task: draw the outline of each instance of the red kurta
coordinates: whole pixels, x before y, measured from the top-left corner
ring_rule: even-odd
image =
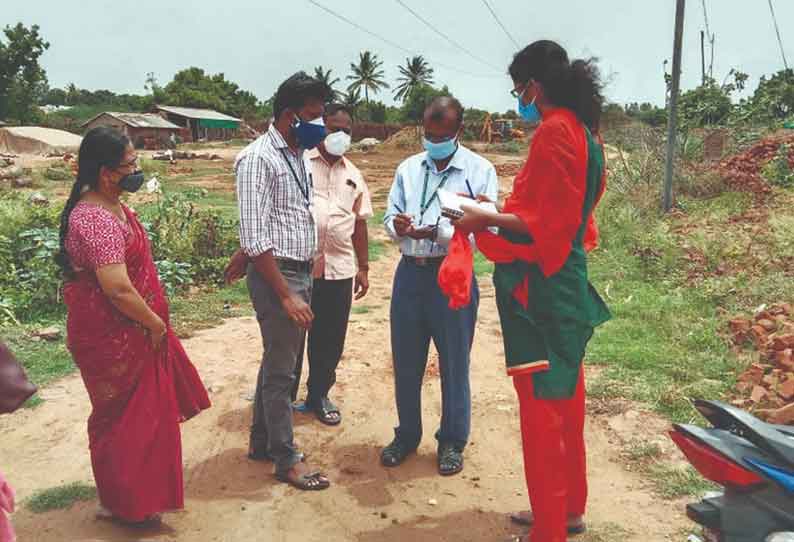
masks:
[[[488,231],[476,233],[477,247],[494,263],[508,263],[519,260],[538,264],[543,274],[548,277],[559,271],[569,256],[574,239],[582,221],[582,207],[585,197],[588,160],[586,135],[575,115],[567,109],[560,108],[548,111],[533,137],[528,158],[514,180],[513,190],[506,200],[502,212],[517,215],[526,225],[534,243],[518,245]],[[468,305],[469,290],[464,286],[471,283],[472,257],[465,234],[456,232],[449,247],[449,255],[439,271],[439,283],[442,290],[450,299],[450,307],[457,308]],[[598,228],[590,213],[584,237],[584,247],[589,252],[598,245]],[[527,307],[527,283],[513,293]],[[603,180],[595,204],[597,205],[607,185]]]
[[[64,296],[68,309],[68,347],[81,373],[93,407],[88,423],[89,440],[93,470],[101,504],[115,515],[129,521],[140,521],[156,513],[183,507],[183,490],[181,443],[179,422],[189,419],[210,406],[206,390],[176,336],[169,327],[166,339],[158,350],[154,349],[145,330],[115,308],[98,284],[93,270],[108,264],[125,263],[133,285],[151,308],[168,324],[169,310],[152,257],[147,236],[136,216],[125,207],[128,224],[122,224],[110,211],[98,206],[80,202],[71,214],[66,246],[73,265],[78,270],[77,279],[66,284]]]

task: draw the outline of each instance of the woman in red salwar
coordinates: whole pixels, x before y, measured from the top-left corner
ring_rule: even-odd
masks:
[[[134,149],[127,138],[111,128],[101,127],[87,132],[79,149],[77,177],[61,217],[61,250],[58,259],[66,277],[64,296],[68,311],[67,330],[69,349],[85,383],[92,406],[88,427],[91,458],[100,504],[100,515],[129,523],[157,520],[161,512],[183,508],[183,480],[179,424],[210,406],[208,395],[195,369],[169,325],[169,308],[154,265],[147,235],[133,211],[120,202],[121,193],[139,190],[143,180]]]
[[[583,357],[595,327],[610,319],[610,312],[588,280],[587,252],[595,246],[598,236],[592,214],[605,188],[603,151],[597,133],[602,101],[597,70],[591,61],[570,61],[564,48],[552,41],[537,41],[516,54],[509,68],[521,116],[530,122],[541,122],[532,139],[528,159],[514,181],[513,190],[500,213],[466,205],[464,217],[455,224],[460,231],[477,232],[477,247],[495,263],[494,282],[505,347],[507,372],[512,378],[519,398],[525,474],[532,511],[512,515],[515,522],[534,526],[530,535],[516,538],[533,542],[565,542],[568,534],[583,533],[587,491],[584,431],[585,399]],[[484,230],[493,226],[500,228],[498,236]]]

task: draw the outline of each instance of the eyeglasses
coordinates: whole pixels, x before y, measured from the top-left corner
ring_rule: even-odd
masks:
[[[513,98],[518,98],[522,97],[529,87],[534,81],[533,79],[529,79],[529,80],[518,88],[513,88],[510,92]]]

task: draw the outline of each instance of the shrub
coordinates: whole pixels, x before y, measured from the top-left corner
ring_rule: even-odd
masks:
[[[794,155],[794,145],[781,145],[776,156],[763,167],[762,174],[765,180],[771,184],[785,188],[794,188],[794,166],[792,166]]]

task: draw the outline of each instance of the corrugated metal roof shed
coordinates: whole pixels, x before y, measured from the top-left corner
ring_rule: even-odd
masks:
[[[169,106],[157,106],[157,109],[177,115],[193,119],[208,120],[215,120],[239,122],[242,120],[213,110],[204,109]]]
[[[180,130],[181,128],[158,115],[149,113],[104,112],[94,117],[81,126],[85,126],[89,124],[104,115],[108,115],[131,127],[138,128],[167,129],[176,130]]]

